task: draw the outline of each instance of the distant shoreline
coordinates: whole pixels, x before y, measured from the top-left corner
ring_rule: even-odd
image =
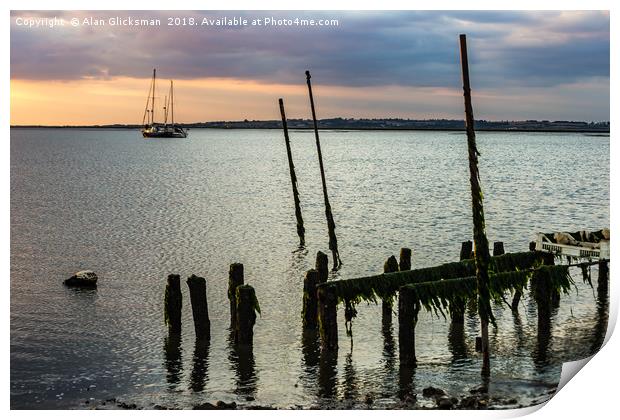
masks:
[[[517,133],[522,132],[559,133],[573,133],[594,134],[609,135],[611,130],[591,129],[555,129],[549,128],[545,129],[527,128],[475,128],[479,132],[513,132]],[[408,127],[402,128],[390,127],[377,128],[371,127],[364,128],[340,127],[336,128],[332,127],[318,127],[322,131],[399,131],[460,132],[465,132],[465,128],[412,128]],[[11,125],[10,129],[76,129],[99,130],[139,130],[142,126],[49,126],[27,125]],[[270,127],[221,127],[199,126],[192,126],[180,125],[185,128],[192,129],[236,130],[282,130],[282,128]],[[301,128],[289,127],[289,131],[307,131],[311,132],[313,128]]]
[[[388,131],[455,131],[460,132],[465,130],[464,121],[457,119],[432,119],[422,120],[391,118],[363,119],[343,118],[326,118],[318,121],[318,125],[321,130],[354,131],[360,130],[367,131],[373,130]],[[477,131],[520,132],[565,132],[588,133],[610,133],[610,123],[606,121],[599,122],[534,120],[512,121],[501,121],[475,120],[475,127]],[[282,129],[282,122],[278,120],[246,120],[200,122],[177,124],[187,129],[201,128],[206,129]],[[135,124],[104,124],[100,125],[56,125],[52,126],[36,125],[14,125],[10,128],[69,128],[92,129],[128,129],[139,130],[143,125]],[[288,119],[287,123],[289,130],[313,130],[313,121],[306,119]]]

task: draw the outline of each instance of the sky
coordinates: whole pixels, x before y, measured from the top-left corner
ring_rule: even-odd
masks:
[[[158,68],[157,114],[167,92],[169,78],[175,81],[175,117],[179,122],[279,119],[278,98],[283,97],[289,118],[311,118],[304,72],[310,69],[318,118],[464,118],[458,34],[467,34],[473,105],[476,119],[499,120],[523,120],[527,119],[609,121],[610,13],[603,11],[473,11],[341,12],[137,11],[44,11],[12,11],[11,16],[11,125],[141,124],[153,68]],[[266,19],[337,19],[338,23],[327,26],[264,25]],[[162,26],[148,27],[110,25],[110,17],[141,19],[160,19]],[[248,25],[211,26],[209,20],[225,18],[247,19]],[[168,18],[194,18],[196,25],[168,26]],[[65,21],[63,26],[35,25],[46,17]],[[104,25],[96,26],[83,23],[89,17],[103,20]],[[252,25],[253,20],[264,23],[260,26]]]

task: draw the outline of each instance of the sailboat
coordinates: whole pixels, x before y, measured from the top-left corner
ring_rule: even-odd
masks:
[[[188,134],[182,127],[175,125],[174,118],[174,89],[172,79],[170,83],[169,95],[165,97],[163,109],[164,119],[163,123],[155,123],[155,98],[156,76],[156,69],[153,69],[153,75],[147,100],[142,123],[143,127],[141,131],[144,138],[186,138]],[[168,117],[170,113],[170,125],[168,122]]]

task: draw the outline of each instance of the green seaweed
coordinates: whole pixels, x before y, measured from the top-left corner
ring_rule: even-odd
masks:
[[[535,269],[491,274],[489,278],[490,283],[488,288],[492,299],[498,302],[502,302],[501,296],[507,291],[521,291],[526,287],[528,279],[532,278],[532,292],[536,300],[547,300],[552,292],[568,293],[573,283],[569,273],[569,266],[541,266]],[[445,312],[450,313],[452,306],[461,299],[472,299],[478,296],[476,276],[470,277],[424,282],[402,286],[401,290],[405,288],[409,291],[411,303],[414,307],[423,308],[430,312],[446,317]],[[490,320],[495,326],[495,319],[491,316]]]
[[[335,281],[319,284],[317,288],[328,288],[335,294],[339,302],[350,302],[353,306],[363,301],[377,303],[377,297],[391,304],[395,295],[401,286],[418,283],[448,279],[471,277],[476,275],[476,269],[474,259],[468,259],[462,261],[443,264],[438,266],[405,271],[394,272],[359,278]],[[489,274],[523,270],[542,265],[544,253],[536,251],[506,254],[490,258]]]

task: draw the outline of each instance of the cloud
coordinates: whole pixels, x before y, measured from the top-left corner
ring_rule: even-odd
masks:
[[[33,16],[34,12],[12,12],[11,41],[11,78],[27,80],[57,80],[102,79],[118,77],[148,77],[151,68],[157,67],[161,74],[178,79],[199,79],[207,77],[242,79],[284,84],[304,83],[303,71],[310,68],[319,83],[336,86],[385,86],[452,87],[460,84],[457,37],[460,32],[467,32],[474,87],[489,88],[505,85],[549,87],[578,82],[588,78],[609,78],[609,15],[602,12],[249,12],[107,12],[38,12],[39,16],[70,18],[124,16],[161,18],[163,26],[155,28],[115,27],[78,27],[27,29],[14,24],[17,16]],[[168,27],[166,18],[172,15],[197,19],[240,16],[251,19],[256,17],[338,19],[340,25],[329,27],[234,27]]]

